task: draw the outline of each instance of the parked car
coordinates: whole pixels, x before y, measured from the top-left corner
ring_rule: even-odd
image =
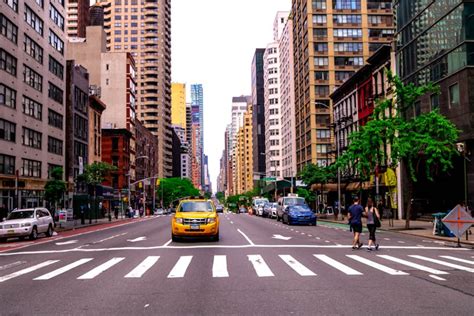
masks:
[[[164,210],[161,208],[157,208],[154,213],[154,215],[164,215]]]
[[[258,216],[263,216],[263,210],[265,203],[267,203],[270,201],[266,198],[263,198],[257,197],[253,199],[252,204],[252,208],[253,214],[257,215]]]
[[[224,211],[224,209],[222,205],[217,205],[216,208],[217,213],[223,213]]]
[[[278,202],[277,211],[277,221],[279,221],[283,219],[283,214],[284,214],[287,207],[294,205],[306,205],[305,199],[296,195],[288,195],[287,197],[283,197],[279,198]]]
[[[277,216],[277,209],[278,203],[274,202],[270,202],[270,203],[265,204],[264,209],[264,216],[271,218],[276,218]]]
[[[243,207],[240,207],[239,210],[238,214],[239,213],[247,213],[248,212],[247,208]]]
[[[312,225],[316,226],[317,217],[308,205],[291,205],[286,207],[284,212],[282,218],[283,223],[285,223],[289,225],[296,224],[308,225]]]
[[[19,209],[12,211],[4,221],[0,225],[0,242],[6,242],[8,238],[15,237],[24,237],[28,236],[31,240],[37,239],[38,235],[42,233],[46,234],[47,238],[53,236],[54,226],[54,221],[49,211],[45,208],[32,208],[30,209]]]

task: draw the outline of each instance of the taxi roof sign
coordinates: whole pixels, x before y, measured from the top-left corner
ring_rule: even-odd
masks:
[[[457,238],[461,238],[465,231],[474,223],[474,219],[467,213],[466,208],[460,205],[456,205],[456,207],[447,214],[442,220],[443,224],[448,227],[448,228]]]

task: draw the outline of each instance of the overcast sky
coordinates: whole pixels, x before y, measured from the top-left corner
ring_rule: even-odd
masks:
[[[216,180],[219,172],[219,162],[224,146],[224,134],[226,125],[231,121],[231,101],[233,96],[247,95],[251,94],[251,62],[256,48],[264,48],[272,41],[273,31],[273,22],[277,11],[290,11],[292,0],[172,0],[172,78],[173,82],[187,83],[187,97],[189,101],[189,86],[193,83],[202,83],[204,94],[204,142],[205,152],[209,157],[209,169],[214,192],[217,184]]]

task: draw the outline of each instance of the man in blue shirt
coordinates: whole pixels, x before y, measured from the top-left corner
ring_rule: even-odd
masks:
[[[364,211],[362,207],[359,203],[359,199],[356,195],[353,200],[353,205],[350,206],[348,212],[349,218],[349,222],[351,229],[354,233],[354,237],[352,245],[352,249],[359,249],[361,248],[363,244],[359,241],[360,235],[362,231],[362,215]]]

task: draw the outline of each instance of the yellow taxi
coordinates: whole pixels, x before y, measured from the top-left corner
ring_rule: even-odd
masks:
[[[205,199],[186,199],[181,201],[176,209],[176,212],[172,219],[172,240],[176,241],[181,237],[208,237],[215,241],[219,241],[219,218],[213,202]]]

